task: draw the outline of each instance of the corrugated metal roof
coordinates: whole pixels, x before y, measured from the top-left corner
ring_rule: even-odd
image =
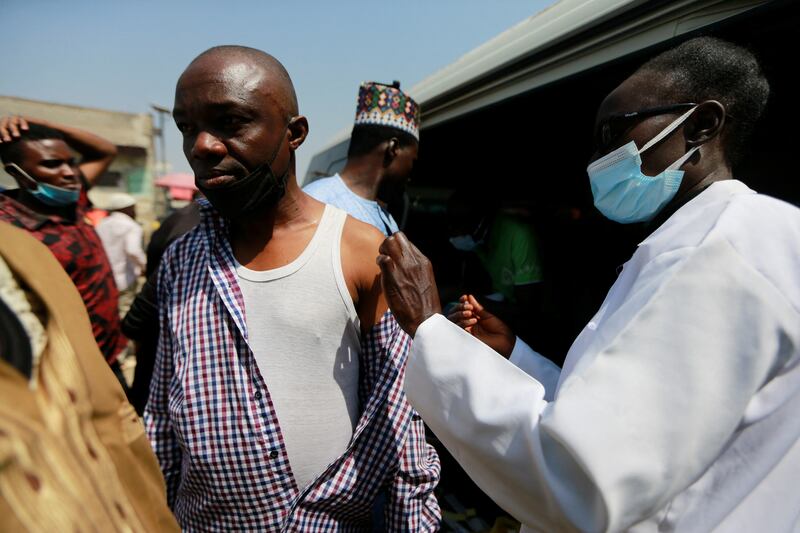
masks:
[[[624,56],[764,4],[767,0],[693,0],[671,1],[611,0],[564,0],[513,27],[412,87],[410,93],[421,103],[423,128],[431,126]]]
[[[563,0],[514,26],[413,86],[408,92],[420,103],[422,111],[422,129],[426,128],[602,64],[743,12],[768,2],[768,0],[682,0],[678,1],[616,0]],[[319,153],[326,151],[348,139],[351,125],[347,125]]]

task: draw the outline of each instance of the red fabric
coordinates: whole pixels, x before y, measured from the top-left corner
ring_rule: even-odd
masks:
[[[76,210],[76,220],[71,220],[58,215],[46,215],[35,211],[16,200],[16,190],[0,194],[0,220],[4,221],[26,230],[48,247],[71,278],[86,305],[95,338],[101,351],[109,364],[114,362],[128,341],[121,333],[118,305],[118,293],[108,259],[98,236],[86,217],[88,200],[83,191]]]
[[[96,208],[92,208],[87,210],[85,214],[88,221],[93,227],[97,227],[100,221],[107,217],[109,213],[107,211]]]

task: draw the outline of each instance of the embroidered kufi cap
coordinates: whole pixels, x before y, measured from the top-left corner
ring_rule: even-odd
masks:
[[[410,134],[418,140],[419,136],[419,122],[420,110],[417,102],[406,93],[400,90],[400,81],[394,81],[392,85],[388,85],[376,82],[365,82],[361,84],[359,91],[355,121],[356,126],[363,124],[385,126],[395,128]]]

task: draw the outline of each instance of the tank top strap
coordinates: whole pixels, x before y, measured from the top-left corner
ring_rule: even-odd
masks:
[[[335,206],[329,205],[328,207],[329,215],[326,230],[331,233],[327,234],[331,237],[331,241],[336,241],[335,245],[340,248],[341,238],[345,222],[348,215],[347,212]]]
[[[327,239],[324,241],[330,245],[330,253],[325,255],[331,259],[330,264],[333,270],[338,290],[349,316],[358,329],[359,319],[344,276],[341,253],[343,231],[348,215],[346,211],[328,204],[327,208],[329,216],[325,229]]]
[[[347,213],[336,207],[327,203],[316,232],[314,238],[317,242],[314,248],[312,262],[323,261],[329,258],[332,250],[340,248],[341,235]]]

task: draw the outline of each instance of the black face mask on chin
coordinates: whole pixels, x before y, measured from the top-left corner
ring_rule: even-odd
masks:
[[[285,140],[285,134],[280,143],[268,161],[260,165],[245,177],[225,186],[206,188],[200,182],[196,182],[197,186],[222,217],[233,220],[243,219],[276,205],[285,194],[289,168],[288,164],[285,172],[280,176],[274,176],[271,166]]]

